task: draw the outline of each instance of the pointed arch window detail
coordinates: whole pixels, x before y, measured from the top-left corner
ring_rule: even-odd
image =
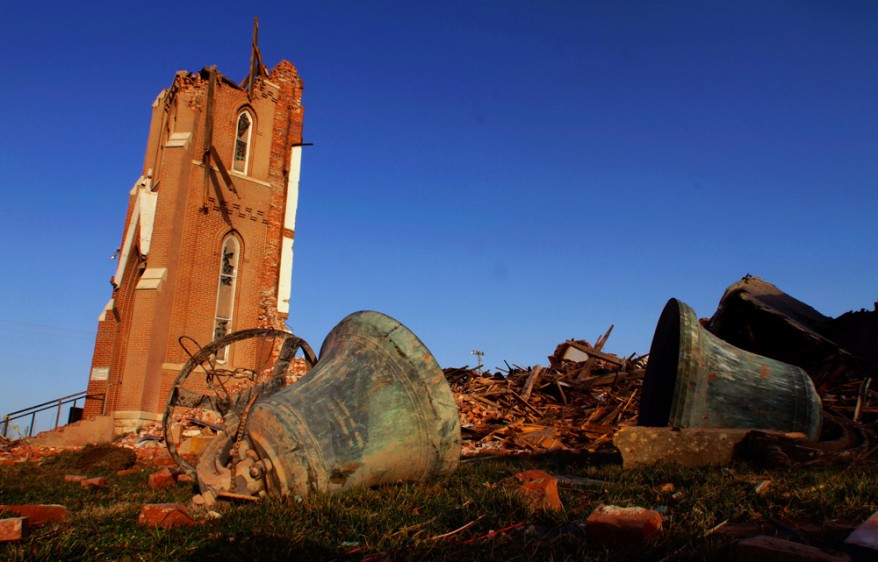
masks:
[[[236,237],[230,234],[224,239],[221,254],[214,332],[214,340],[230,333],[233,316],[236,284],[240,249],[240,243]],[[228,348],[217,351],[216,360],[221,363],[226,362],[229,352]]]
[[[236,125],[236,135],[232,169],[243,174],[247,174],[248,169],[249,153],[253,126],[253,119],[248,111],[242,111],[238,117]]]

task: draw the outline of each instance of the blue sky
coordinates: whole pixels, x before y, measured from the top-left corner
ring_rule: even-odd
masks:
[[[3,203],[4,275],[0,276],[0,414],[85,389],[98,313],[110,297],[111,255],[120,244],[128,191],[141,173],[151,103],[179,69],[195,71],[211,64],[236,81],[246,76],[253,15],[260,17],[260,45],[267,66],[288,58],[304,77],[305,141],[297,226],[290,326],[316,348],[335,323],[352,311],[374,308],[408,325],[446,366],[476,365],[471,350],[483,349],[487,366],[539,364],[567,337],[592,341],[615,323],[606,350],[622,355],[647,352],[658,316],[667,298],[678,298],[710,317],[725,287],[748,273],[760,276],[831,317],[878,300],[878,63],[878,5],[874,2],[579,2],[493,1],[420,3],[418,2],[140,3],[7,2],[0,23],[5,134],[0,135],[0,193]]]

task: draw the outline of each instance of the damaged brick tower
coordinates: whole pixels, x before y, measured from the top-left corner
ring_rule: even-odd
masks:
[[[283,328],[288,315],[302,139],[302,82],[293,64],[282,60],[270,73],[263,65],[254,32],[250,75],[239,85],[210,67],[196,73],[178,72],[171,86],[155,99],[142,175],[131,190],[111,299],[100,315],[88,388],[88,394],[105,396],[87,400],[83,414],[113,416],[115,434],[127,432],[161,418],[173,382],[188,358],[177,339],[186,335],[203,345],[218,337],[237,330],[258,327]],[[231,368],[249,361],[245,350],[231,346],[216,358]]]

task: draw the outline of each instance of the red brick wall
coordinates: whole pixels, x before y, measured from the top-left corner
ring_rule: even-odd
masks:
[[[238,193],[229,190],[219,173],[210,172],[207,193],[204,188],[205,168],[201,165],[206,127],[207,74],[178,74],[168,96],[160,97],[152,119],[143,172],[154,167],[153,183],[158,194],[155,224],[145,268],[166,270],[167,277],[159,289],[135,289],[138,276],[125,274],[122,285],[114,291],[117,315],[109,314],[99,325],[92,366],[110,366],[109,382],[90,381],[89,391],[108,393],[107,411],[134,410],[162,413],[173,381],[187,357],[177,341],[181,335],[191,336],[202,345],[212,340],[222,245],[225,236],[233,232],[241,241],[232,330],[260,327],[283,328],[285,318],[277,312],[276,301],[290,145],[302,141],[301,81],[291,63],[283,61],[271,72],[269,84],[258,80],[251,100],[246,92],[218,78],[213,101],[212,142]],[[231,172],[232,156],[238,113],[246,106],[255,116],[247,178]],[[166,147],[167,139],[174,133],[192,132],[187,147]],[[233,349],[231,362],[246,361],[244,345],[238,353]],[[85,411],[90,415],[100,409],[100,401],[88,401]]]

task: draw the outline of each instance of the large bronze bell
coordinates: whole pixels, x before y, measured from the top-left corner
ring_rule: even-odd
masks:
[[[314,492],[336,492],[355,487],[424,480],[451,473],[458,466],[461,444],[458,410],[452,392],[434,357],[419,339],[401,323],[381,313],[368,311],[353,313],[341,321],[325,339],[315,366],[298,382],[257,401],[247,412],[240,441],[229,435],[217,440],[201,457],[197,471],[203,493],[255,496],[268,494],[305,496]]]
[[[801,368],[742,350],[718,338],[702,327],[692,309],[678,299],[670,299],[663,310],[655,331],[644,381],[638,423],[643,426],[661,426],[707,428],[751,428],[805,433],[813,442],[819,438],[822,420],[821,401],[809,376]]]

